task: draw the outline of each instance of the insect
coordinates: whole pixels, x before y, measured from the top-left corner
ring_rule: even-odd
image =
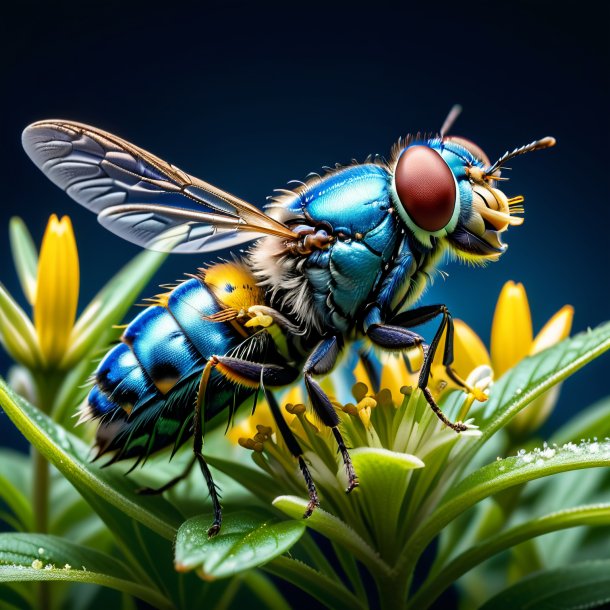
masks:
[[[159,296],[126,327],[119,344],[111,349],[96,369],[95,383],[80,419],[96,419],[98,455],[111,454],[111,462],[135,457],[135,465],[162,448],[173,446],[173,452],[192,437],[194,456],[207,483],[215,516],[208,533],[211,537],[220,531],[222,516],[219,495],[202,452],[204,422],[227,408],[232,412],[246,398],[264,389],[279,430],[301,469],[309,494],[308,517],[318,504],[316,489],[298,442],[289,429],[269,388],[287,386],[302,376],[314,412],[333,433],[346,470],[349,492],[359,483],[339,428],[336,410],[316,379],[331,371],[346,343],[363,338],[382,349],[400,352],[417,346],[425,353],[418,384],[436,415],[458,433],[467,426],[447,420],[427,388],[431,364],[441,337],[446,333],[443,363],[449,376],[465,390],[473,391],[453,370],[453,322],[446,305],[415,306],[429,273],[446,251],[472,263],[498,259],[506,248],[500,237],[509,225],[521,224],[523,196],[508,198],[497,186],[506,162],[523,153],[550,147],[556,142],[549,136],[508,152],[493,163],[475,143],[447,134],[460,109],[454,106],[437,136],[415,135],[398,140],[387,161],[378,156],[316,174],[273,197],[264,212],[249,203],[187,173],[119,137],[87,125],[65,120],[44,120],[28,126],[23,133],[23,147],[37,166],[72,198],[98,215],[99,222],[110,231],[144,248],[177,253],[202,253],[254,242],[246,253],[211,265]],[[411,328],[440,317],[439,326],[429,346]],[[183,473],[155,492],[163,492],[187,474]]]

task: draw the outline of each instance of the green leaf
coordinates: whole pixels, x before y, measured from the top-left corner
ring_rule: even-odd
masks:
[[[224,515],[222,529],[216,537],[208,538],[207,531],[212,522],[211,515],[202,515],[188,520],[179,528],[175,545],[175,568],[181,572],[197,569],[201,577],[207,580],[232,576],[250,568],[262,565],[289,550],[304,533],[305,527],[302,521],[280,521],[249,512],[243,512]]]
[[[474,472],[452,488],[438,507],[427,517],[409,540],[400,557],[400,569],[405,569],[409,574],[422,552],[434,538],[447,524],[480,501],[501,491],[526,482],[561,472],[610,465],[610,441],[575,444],[570,443],[560,447],[546,447],[527,453],[523,452],[518,455],[491,463]]]
[[[373,573],[387,575],[390,570],[389,566],[382,561],[378,553],[351,528],[340,519],[318,507],[304,523],[310,528],[325,536],[347,550],[368,567]],[[301,519],[307,507],[307,501],[293,496],[280,496],[274,500],[273,505],[286,514],[294,519]]]
[[[62,368],[69,368],[79,361],[94,349],[99,346],[108,329],[114,325],[119,324],[141,291],[147,284],[166,258],[168,254],[152,251],[143,251],[122,268],[101,290],[88,305],[77,320],[73,329],[69,348],[62,361]]]
[[[28,456],[4,449],[0,451],[0,499],[4,502],[21,525],[19,529],[32,530],[33,519],[31,503],[29,499],[31,474],[31,468]]]
[[[610,524],[610,503],[601,505],[585,506],[557,512],[517,525],[478,544],[460,554],[446,565],[441,567],[433,577],[426,580],[418,591],[409,601],[408,608],[419,609],[428,607],[446,589],[461,576],[497,553],[547,533],[585,525],[590,526],[601,526]]]
[[[287,557],[279,557],[264,566],[264,570],[298,587],[307,594],[318,600],[327,608],[334,610],[365,610],[365,606],[339,581],[334,580],[301,562]]]
[[[400,513],[410,480],[410,474],[413,469],[423,468],[424,464],[420,459],[412,455],[394,452],[383,448],[359,448],[351,452],[352,461],[360,482],[361,487],[351,492],[362,513],[365,521],[373,532],[375,547],[381,556],[391,561],[399,549],[396,543],[397,531],[400,527]]]
[[[533,356],[526,358],[502,377],[493,387],[489,400],[471,413],[475,417],[475,421],[483,434],[456,453],[448,466],[440,484],[445,485],[460,469],[464,469],[474,456],[488,441],[494,434],[507,425],[511,419],[534,399],[565,379],[590,362],[601,355],[610,348],[610,321],[594,329],[579,334]]]
[[[610,323],[606,323],[594,329],[578,334],[536,355],[525,359],[503,376],[494,387],[489,400],[483,404],[481,412],[476,418],[476,422],[483,434],[475,443],[480,446],[492,435],[507,424],[513,417],[534,399],[575,372],[583,366],[598,357],[610,348]]]
[[[39,348],[36,331],[30,319],[0,282],[0,341],[5,347],[10,356],[15,360],[24,364],[30,368],[35,368],[40,366],[42,362],[42,355]]]
[[[259,470],[245,466],[236,461],[225,460],[213,455],[206,455],[206,461],[212,466],[236,481],[249,491],[266,502],[271,502],[280,492],[281,487],[270,477]]]
[[[30,305],[34,304],[36,294],[37,282],[38,254],[36,247],[30,234],[25,224],[21,218],[17,217],[13,217],[10,221],[9,228],[9,235],[12,255],[19,280],[23,291]]]
[[[103,521],[106,526],[113,534],[115,542],[129,563],[141,583],[152,583],[178,606],[183,595],[188,595],[188,588],[195,580],[201,590],[201,580],[194,578],[185,583],[185,577],[176,573],[172,563],[173,553],[171,541],[146,528],[111,504],[102,497],[93,493],[89,488],[79,487],[79,492]]]
[[[610,560],[599,560],[580,563],[538,573],[529,576],[490,599],[482,606],[480,610],[513,610],[517,607],[521,610],[580,610],[607,607],[610,602]]]
[[[554,433],[551,438],[551,441],[558,444],[563,444],[571,441],[577,442],[583,439],[603,438],[610,435],[610,397],[606,397],[574,415],[571,419]]]
[[[173,608],[167,599],[157,591],[128,579],[131,574],[129,568],[113,557],[54,536],[38,534],[4,533],[0,537],[0,582],[22,581],[55,581],[91,583],[116,589],[144,600],[158,608]]]
[[[168,539],[172,539],[181,520],[176,510],[163,498],[156,496],[143,497],[137,494],[132,482],[115,469],[103,469],[89,461],[89,447],[16,394],[0,378],[0,405],[9,417],[30,443],[66,477],[80,492],[82,488],[88,489],[130,516]]]
[[[257,570],[251,570],[244,573],[241,577],[244,583],[260,601],[264,604],[264,608],[268,610],[290,610],[291,607],[286,600],[271,581],[269,577]]]

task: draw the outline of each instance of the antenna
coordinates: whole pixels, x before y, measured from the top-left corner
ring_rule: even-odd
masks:
[[[442,139],[449,131],[461,113],[462,111],[462,106],[456,103],[450,110],[440,130],[440,135]]]
[[[539,140],[534,141],[526,145],[516,148],[511,152],[504,153],[491,167],[487,169],[485,173],[489,175],[493,174],[496,170],[500,169],[507,161],[519,155],[533,151],[548,148],[554,146],[556,142],[555,138],[547,136]]]

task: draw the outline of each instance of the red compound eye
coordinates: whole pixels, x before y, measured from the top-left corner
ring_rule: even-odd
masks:
[[[453,175],[448,165],[436,151],[426,146],[417,145],[409,148],[403,153],[397,164],[395,172],[395,187],[400,201],[409,217],[422,229],[429,232],[437,231],[444,228],[450,221],[454,211],[456,199],[456,187]]]

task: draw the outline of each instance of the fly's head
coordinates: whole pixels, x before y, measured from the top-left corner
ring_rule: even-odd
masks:
[[[556,140],[547,137],[506,153],[493,164],[479,146],[461,137],[442,135],[432,139],[418,136],[399,141],[393,150],[392,173],[392,195],[397,213],[415,238],[423,247],[432,248],[440,239],[457,257],[473,262],[496,260],[507,248],[500,236],[511,225],[520,225],[524,219],[515,215],[523,212],[523,196],[509,197],[497,187],[501,180],[501,169],[505,162],[523,153],[553,146]]]

